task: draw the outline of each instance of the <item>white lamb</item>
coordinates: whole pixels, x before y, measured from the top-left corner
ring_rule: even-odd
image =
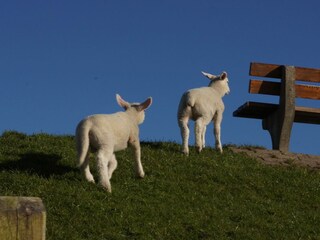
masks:
[[[189,146],[188,148],[189,133],[188,122],[191,118],[195,123],[195,143],[197,151],[200,153],[205,146],[205,137],[206,127],[212,120],[214,123],[215,147],[222,153],[223,152],[220,137],[221,122],[224,110],[224,105],[222,99],[224,95],[229,93],[230,89],[228,83],[227,73],[225,72],[218,76],[202,72],[203,75],[210,79],[208,87],[197,88],[186,91],[182,96],[179,104],[177,116],[182,138],[182,152],[187,155],[189,155]]]
[[[111,186],[110,181],[113,172],[117,166],[117,161],[114,152],[127,148],[128,143],[134,148],[136,164],[136,173],[139,177],[143,178],[145,174],[141,162],[141,156],[139,136],[139,129],[138,125],[144,121],[145,115],[145,110],[151,105],[152,101],[151,97],[141,104],[137,103],[129,103],[124,100],[117,93],[116,98],[119,105],[125,109],[125,111],[112,114],[101,114],[89,116],[81,121],[78,125],[76,131],[76,140],[78,156],[78,165],[83,172],[86,179],[90,182],[95,182],[89,168],[89,156],[90,149],[96,153],[97,166],[100,177],[100,184],[109,192],[111,192]]]

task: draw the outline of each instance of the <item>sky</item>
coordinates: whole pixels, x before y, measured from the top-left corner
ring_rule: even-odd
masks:
[[[232,113],[247,100],[277,102],[277,97],[248,94],[249,72],[250,62],[272,63],[314,68],[320,68],[320,33],[319,29],[320,17],[320,0],[271,0],[267,1],[249,0],[238,1],[224,0],[115,0],[13,0],[0,2],[0,107],[1,111],[0,132],[12,130],[30,134],[43,133],[63,135],[74,135],[76,126],[80,120],[89,115],[101,113],[112,113],[123,110],[118,106],[115,96],[117,92],[128,102],[142,102],[150,96],[154,99],[152,106],[147,110],[145,122],[140,126],[140,140],[145,141],[173,141],[181,144],[181,139],[176,114],[181,95],[187,90],[208,85],[208,79],[201,75],[201,70],[217,75],[226,70],[228,75],[231,92],[223,98],[225,109],[221,130],[222,144],[255,145],[271,148],[271,139],[268,132],[262,129],[261,120],[233,117]],[[320,125],[295,123],[291,134],[290,151],[320,155],[319,139]],[[214,146],[213,126],[208,126],[206,137],[207,145]],[[319,101],[298,101],[302,106],[320,107]],[[193,122],[190,122],[190,145],[194,144]]]

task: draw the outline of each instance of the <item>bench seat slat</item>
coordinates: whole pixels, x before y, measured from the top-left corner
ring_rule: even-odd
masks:
[[[303,123],[316,124],[320,124],[320,110],[319,108],[315,108],[303,107],[296,106],[295,109],[295,117],[294,122]]]
[[[277,110],[278,106],[278,104],[265,103],[255,102],[246,102],[235,111],[234,110],[233,116],[237,117],[254,118],[259,119],[263,119]]]
[[[268,103],[252,102],[247,102],[241,106],[235,111],[234,110],[233,116],[238,117],[251,118],[260,119],[264,119],[266,118],[275,111],[276,111],[279,105],[277,104]],[[320,124],[320,109],[316,108],[301,107],[297,106],[295,108],[295,115],[294,122],[303,123],[316,124]]]

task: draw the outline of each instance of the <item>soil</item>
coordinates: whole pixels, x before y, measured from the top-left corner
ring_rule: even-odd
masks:
[[[280,151],[251,147],[244,147],[242,148],[230,147],[231,150],[236,153],[244,153],[251,157],[256,159],[264,164],[273,165],[290,166],[294,165],[308,168],[312,170],[320,171],[320,156],[306,154],[294,153],[285,153]]]

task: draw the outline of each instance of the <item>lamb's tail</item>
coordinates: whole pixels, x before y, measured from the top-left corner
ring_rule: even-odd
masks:
[[[190,109],[194,106],[195,102],[191,95],[189,91],[187,91],[182,95],[178,108],[178,112],[177,114],[178,120],[182,118],[187,114],[187,115],[190,114],[186,112],[192,111]]]
[[[75,136],[76,141],[76,145],[78,156],[78,167],[81,168],[86,160],[87,154],[89,154],[89,134],[90,128],[86,121],[81,121],[78,125],[76,129],[76,138]]]
[[[194,107],[195,103],[195,100],[192,94],[189,93],[191,92],[187,92],[186,103],[186,105],[190,107]]]

